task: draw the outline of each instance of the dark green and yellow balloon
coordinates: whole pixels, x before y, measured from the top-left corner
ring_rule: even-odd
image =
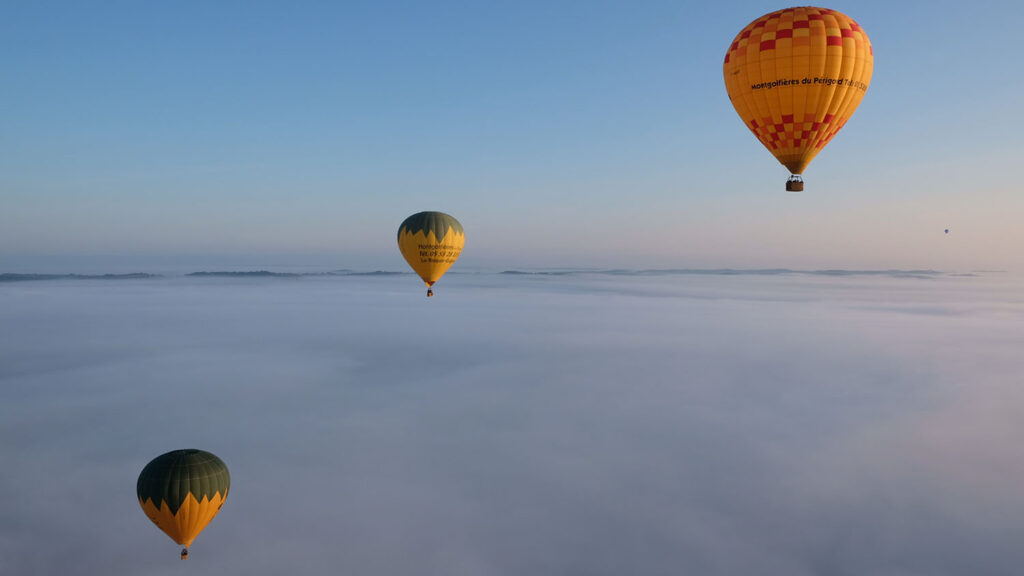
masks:
[[[404,258],[426,284],[428,288],[427,296],[433,296],[431,286],[439,280],[461,254],[465,241],[465,235],[462,225],[453,217],[445,213],[433,211],[425,211],[410,216],[403,221],[398,230],[398,246]]]
[[[224,462],[210,452],[194,449],[172,451],[157,457],[147,464],[140,474],[137,483],[137,494],[140,505],[147,516],[176,543],[185,547],[181,554],[182,560],[188,557],[188,547],[219,511],[225,500],[230,487],[230,474]]]

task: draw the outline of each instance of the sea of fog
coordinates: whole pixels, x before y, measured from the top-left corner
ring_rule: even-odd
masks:
[[[446,275],[428,301],[423,285],[411,274],[218,275],[0,278],[0,575],[274,574],[443,575],[1007,575],[1024,569],[1024,280],[1005,273],[781,271],[766,270],[460,274]],[[151,457],[178,448],[201,448],[217,454],[230,468],[233,486],[221,513],[197,539],[188,562],[178,560],[178,547],[144,516],[135,497],[135,479]]]

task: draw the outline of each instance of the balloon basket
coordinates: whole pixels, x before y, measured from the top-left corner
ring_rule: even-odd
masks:
[[[786,191],[793,192],[799,192],[804,190],[804,183],[801,177],[796,175],[793,175],[787,180],[786,185]]]

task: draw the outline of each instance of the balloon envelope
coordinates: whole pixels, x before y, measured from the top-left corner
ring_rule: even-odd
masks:
[[[810,162],[847,122],[861,101],[870,83],[873,66],[873,51],[867,35],[854,20],[835,10],[811,7],[797,7],[776,11],[758,18],[741,30],[728,49],[724,63],[725,85],[732,104],[745,124],[771,153],[794,175],[802,174]]]
[[[224,462],[211,453],[194,449],[171,451],[155,458],[144,467],[137,481],[137,494],[140,505],[147,516],[174,541],[187,548],[219,511],[225,500],[230,486],[230,475]]]
[[[405,219],[399,227],[397,236],[399,249],[407,262],[429,288],[447,271],[460,255],[465,242],[465,234],[462,226],[454,217],[441,212],[427,211],[417,213]]]

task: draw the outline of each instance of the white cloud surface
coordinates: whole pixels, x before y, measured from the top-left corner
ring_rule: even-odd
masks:
[[[1008,574],[1024,563],[1018,544],[1024,527],[1024,463],[1022,444],[1024,304],[1019,278],[1006,276],[775,274],[522,275],[450,274],[429,302],[412,276],[13,281],[0,286],[0,443],[5,469],[0,478],[0,574],[161,574],[179,571],[175,545],[146,520],[134,498],[135,477],[149,459],[171,449],[197,447],[219,454],[232,471],[232,490],[223,510],[194,544],[189,570],[198,574],[809,574]]]

